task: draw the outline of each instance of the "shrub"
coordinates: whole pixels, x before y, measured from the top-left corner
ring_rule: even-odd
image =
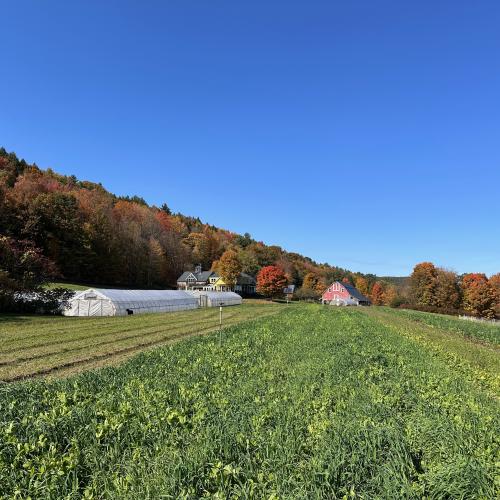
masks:
[[[448,308],[436,307],[438,306],[420,305],[403,303],[398,306],[394,306],[403,309],[409,309],[424,312],[434,313],[448,315],[456,316],[461,315],[471,315],[462,309]]]
[[[294,294],[294,299],[298,300],[307,301],[316,301],[320,298],[320,294],[316,291],[310,288],[304,288],[302,287],[297,290]]]
[[[10,301],[8,309],[10,312],[48,314],[60,314],[68,305],[69,301],[75,292],[65,288],[55,288],[48,290],[41,290],[36,292],[26,293],[17,293],[10,296]]]

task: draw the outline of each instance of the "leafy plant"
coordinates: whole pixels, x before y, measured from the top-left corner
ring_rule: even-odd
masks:
[[[5,497],[30,498],[204,498],[497,498],[499,491],[495,482],[500,416],[498,402],[465,367],[418,342],[408,331],[399,328],[396,319],[406,312],[387,309],[394,320],[387,326],[359,309],[306,305],[282,306],[282,313],[227,329],[221,346],[216,334],[197,338],[142,354],[119,367],[103,369],[64,380],[48,382],[34,381],[0,386],[0,490]]]

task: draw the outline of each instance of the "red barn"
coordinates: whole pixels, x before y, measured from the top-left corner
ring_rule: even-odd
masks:
[[[324,292],[321,299],[323,304],[343,306],[347,306],[351,305],[355,306],[364,305],[370,305],[371,303],[369,299],[362,294],[351,284],[337,281],[335,281]]]

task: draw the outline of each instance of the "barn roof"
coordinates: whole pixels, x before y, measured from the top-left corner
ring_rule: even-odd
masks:
[[[370,300],[365,296],[356,288],[352,285],[351,284],[342,282],[341,285],[345,287],[349,294],[354,297],[360,301],[364,301],[367,302]]]

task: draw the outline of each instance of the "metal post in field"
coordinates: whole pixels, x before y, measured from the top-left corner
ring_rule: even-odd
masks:
[[[223,303],[221,303],[219,309],[219,341],[221,347],[222,345],[222,315]]]

